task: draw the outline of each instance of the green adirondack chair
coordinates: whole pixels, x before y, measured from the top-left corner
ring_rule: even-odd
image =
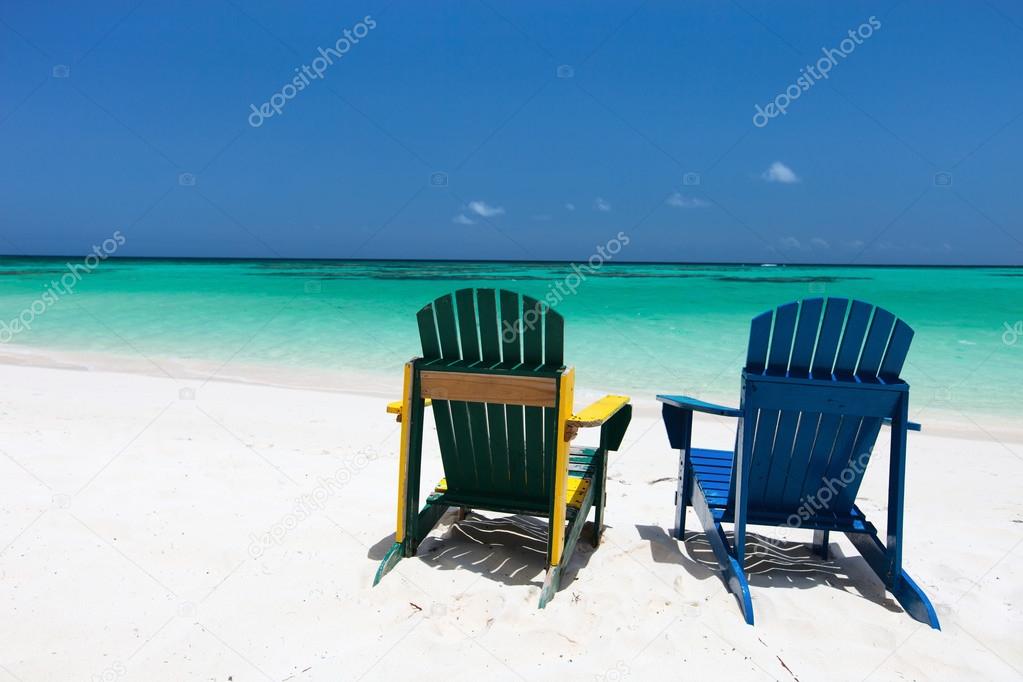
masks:
[[[563,567],[569,562],[591,508],[595,510],[593,544],[598,546],[602,530],[608,452],[618,449],[631,418],[631,406],[626,396],[607,396],[574,415],[573,410],[574,370],[563,363],[564,318],[544,303],[508,290],[462,289],[427,304],[416,314],[424,355],[405,364],[403,399],[387,406],[401,423],[396,539],[377,571],[374,586],[404,557],[414,556],[418,546],[448,509],[471,509],[544,517],[549,521],[545,578],[539,603],[542,609],[557,590]],[[432,406],[445,477],[419,509],[422,448],[425,408]],[[569,446],[579,428],[601,426],[598,447]]]

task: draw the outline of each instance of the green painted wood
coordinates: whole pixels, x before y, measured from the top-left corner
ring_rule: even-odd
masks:
[[[434,310],[441,350],[441,357],[450,360],[460,359],[461,355],[458,342],[457,324],[455,320],[453,301],[451,295],[446,295],[434,300]]]
[[[543,329],[543,305],[537,300],[527,296],[522,296],[522,312],[523,362],[526,368],[533,369],[541,367],[543,363],[544,334]]]
[[[482,361],[485,366],[493,366],[501,362],[501,350],[500,323],[497,311],[496,294],[493,289],[478,289],[477,294],[477,301]]]
[[[522,354],[521,345],[522,337],[519,331],[519,326],[521,322],[521,305],[518,294],[502,289],[499,294],[501,324],[500,329],[502,344],[502,359],[504,364],[510,367],[520,364],[522,360]]]
[[[462,359],[471,363],[479,361],[481,357],[480,353],[478,333],[478,322],[476,316],[474,291],[470,289],[462,289],[455,292],[456,306],[458,322],[458,330]]]
[[[417,322],[419,330],[422,348],[423,357],[429,359],[439,358],[441,356],[439,340],[437,335],[433,304],[431,303],[423,307],[417,314]]]
[[[513,490],[527,490],[527,468],[524,406],[506,405],[505,412],[507,429],[508,451],[511,485]]]
[[[544,408],[534,407],[524,407],[525,433],[525,484],[523,492],[530,497],[547,499],[547,472],[544,466],[544,447],[543,424]]]
[[[548,307],[544,315],[545,341],[544,363],[547,368],[558,368],[564,365],[564,318],[552,308]]]

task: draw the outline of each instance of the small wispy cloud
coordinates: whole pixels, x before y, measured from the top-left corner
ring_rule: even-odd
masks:
[[[709,202],[699,198],[687,197],[676,191],[669,196],[666,201],[667,205],[678,208],[697,208],[709,206]]]
[[[462,225],[472,225],[476,222],[463,214],[459,214],[453,218],[451,222]]]
[[[794,250],[802,248],[802,244],[797,238],[790,236],[781,239],[780,242],[782,248],[786,250]]]
[[[761,175],[762,179],[768,182],[775,182],[785,184],[792,184],[799,183],[801,180],[791,168],[779,161],[774,161]]]
[[[569,202],[564,205],[566,209],[570,211],[574,211],[576,208],[574,203]]]
[[[611,206],[609,202],[598,196],[594,201],[594,208],[599,211],[604,212],[611,212]]]
[[[483,201],[471,201],[468,205],[469,210],[485,218],[501,215],[505,213],[505,208],[498,206],[492,206]]]
[[[810,241],[811,246],[818,249],[830,249],[830,243],[822,238],[818,237],[813,237]]]

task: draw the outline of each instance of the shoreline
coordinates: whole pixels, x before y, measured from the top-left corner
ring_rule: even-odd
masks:
[[[91,351],[75,351],[6,344],[0,347],[0,366],[7,366],[166,378],[183,383],[182,388],[216,382],[253,386],[397,400],[401,391],[401,363],[396,363],[392,371],[366,372],[256,363],[221,362],[208,360],[161,357],[131,356]],[[925,432],[934,436],[1001,443],[1005,441],[1023,445],[1023,425],[1005,416],[944,409],[929,406],[915,409],[911,402],[910,419],[920,423]],[[644,394],[634,391],[629,395],[637,414],[655,418],[660,412],[660,404],[652,390]],[[578,408],[612,391],[589,383],[582,376],[576,388]],[[737,392],[704,392],[699,398],[726,405],[733,405],[738,399]],[[673,389],[668,387],[660,390],[668,393]]]

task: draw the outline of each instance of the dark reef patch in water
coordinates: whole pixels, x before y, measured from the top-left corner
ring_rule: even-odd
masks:
[[[752,283],[788,284],[811,283],[834,283],[846,281],[861,280],[870,280],[870,277],[849,276],[845,277],[831,276],[802,276],[780,277],[751,277],[729,276],[722,276],[713,278],[718,281],[729,282]]]

